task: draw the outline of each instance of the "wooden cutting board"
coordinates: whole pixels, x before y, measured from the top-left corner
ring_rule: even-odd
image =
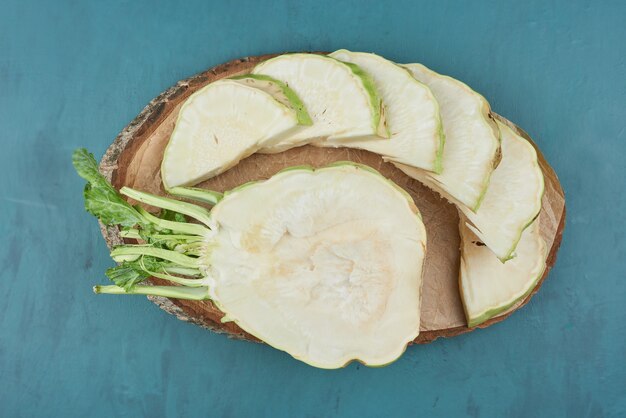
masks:
[[[306,146],[271,155],[255,154],[221,175],[202,183],[198,186],[219,191],[225,191],[248,181],[268,178],[282,168],[302,164],[321,166],[334,161],[349,160],[366,164],[378,170],[410,193],[421,212],[428,234],[428,247],[425,263],[421,320],[421,331],[414,343],[428,343],[440,337],[451,337],[471,331],[466,324],[458,288],[459,251],[458,216],[456,208],[417,181],[410,178],[377,155],[365,151],[346,149],[333,149]],[[266,55],[233,60],[179,82],[156,97],[118,136],[108,149],[100,164],[101,170],[117,189],[126,186],[165,196],[160,177],[160,166],[165,146],[173,129],[180,107],[188,96],[207,84],[221,78],[249,72],[255,64],[275,55]],[[555,262],[565,223],[565,204],[563,191],[556,175],[541,153],[537,149],[541,167],[545,177],[545,190],[539,220],[543,237],[550,249],[547,259],[547,267],[542,278],[528,297],[506,312],[480,325],[483,328],[501,321],[526,304],[539,289]],[[226,333],[231,337],[255,341],[259,340],[240,329],[234,322],[221,323],[222,313],[209,301],[192,301],[150,297],[158,306],[182,320],[189,321],[214,331]],[[109,247],[123,243],[116,227],[102,228],[103,235]],[[529,140],[528,135],[518,127],[498,115],[494,115]],[[170,283],[151,278],[153,284],[167,285]]]

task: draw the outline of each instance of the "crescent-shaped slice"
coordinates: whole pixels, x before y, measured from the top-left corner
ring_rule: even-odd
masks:
[[[331,138],[318,141],[314,145],[335,147],[340,146],[363,149],[382,155],[385,159],[436,172],[441,172],[441,159],[444,146],[444,138],[438,104],[430,89],[412,76],[409,71],[376,54],[343,50],[339,50],[329,55],[334,58],[357,65],[370,75],[385,104],[387,121],[392,135],[389,140],[385,141],[367,139],[338,143]]]
[[[371,78],[357,66],[344,63],[324,55],[301,53],[281,55],[258,64],[253,70],[253,74],[267,75],[284,82],[300,97],[313,121],[313,125],[262,150],[267,153],[280,152],[290,148],[306,144],[314,139],[329,137],[337,141],[360,137],[370,137],[377,141],[389,136],[382,102]]]
[[[401,170],[419,180],[455,204],[468,220],[468,226],[491,251],[503,262],[515,257],[515,249],[524,229],[536,218],[541,208],[541,201],[544,189],[544,180],[535,149],[528,141],[517,134],[510,127],[497,121],[501,133],[502,141],[501,146],[502,160],[491,176],[489,186],[484,196],[481,206],[477,212],[473,212],[445,190],[428,175],[405,166],[398,166]]]
[[[517,247],[517,256],[512,260],[504,264],[486,247],[481,243],[479,238],[472,232],[465,222],[461,222],[460,228],[461,236],[461,259],[459,285],[469,327],[474,327],[507,310],[526,297],[536,285],[544,272],[547,253],[547,247],[539,232],[539,222],[536,221],[524,231]]]
[[[463,83],[450,77],[441,75],[420,64],[408,64],[404,66],[410,70],[414,77],[429,87],[439,103],[446,143],[443,152],[443,171],[439,174],[426,174],[445,191],[470,209],[477,210],[488,186],[490,176],[498,161],[500,144],[499,139],[500,134],[494,120],[491,116],[488,102],[480,95]],[[414,170],[406,173],[410,175]]]
[[[306,111],[292,90],[281,82],[267,78],[241,77],[237,79],[223,79],[210,84],[190,96],[183,105],[178,116],[175,127],[165,151],[161,168],[162,179],[166,189],[195,184],[214,176],[230,168],[262,146],[279,140],[289,134],[298,130],[300,126],[310,124]]]
[[[468,226],[496,255],[503,262],[515,257],[517,245],[523,232],[539,213],[544,189],[544,177],[538,162],[536,150],[527,140],[517,134],[508,126],[498,121],[499,128],[502,134],[502,160],[492,175],[489,186],[478,211],[474,213],[468,210],[463,210],[470,222]]]

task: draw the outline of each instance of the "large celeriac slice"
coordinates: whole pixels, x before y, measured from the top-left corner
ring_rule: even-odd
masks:
[[[337,141],[358,137],[373,137],[377,140],[390,136],[385,121],[385,114],[382,102],[371,78],[357,66],[344,63],[324,55],[301,53],[281,55],[258,64],[253,70],[253,74],[268,75],[285,83],[300,97],[313,121],[313,125],[282,140],[264,148],[263,152],[278,152],[307,143],[316,138],[329,137]]]
[[[499,131],[490,113],[489,103],[479,94],[460,81],[437,73],[420,64],[407,64],[405,66],[415,78],[429,87],[438,101],[445,134],[446,142],[443,152],[443,170],[440,174],[424,173],[455,199],[474,211],[478,209],[489,183],[489,178],[498,161],[499,153]],[[404,171],[412,177],[415,170]]]
[[[523,231],[537,216],[541,208],[541,201],[544,189],[544,180],[534,147],[505,124],[497,121],[501,135],[501,161],[491,176],[489,186],[483,198],[483,202],[477,212],[473,212],[445,190],[429,176],[405,166],[399,167],[406,173],[421,181],[456,205],[468,220],[468,226],[491,251],[503,262],[514,257],[517,244]]]
[[[296,131],[302,126],[311,124],[307,112],[295,93],[284,84],[268,77],[240,77],[236,79],[226,79],[213,82],[190,96],[181,107],[175,126],[164,154],[161,169],[162,180],[166,189],[196,184],[220,173],[237,164],[240,160],[253,153],[260,147],[278,140]]]
[[[489,249],[482,244],[480,240],[463,221],[460,226],[461,239],[460,290],[469,327],[474,327],[506,311],[528,296],[542,276],[546,265],[547,247],[539,232],[539,222],[536,221],[524,231],[517,247],[515,259],[503,264]]]
[[[269,344],[311,365],[324,368],[339,368],[355,359],[371,366],[387,364],[396,359],[419,333],[421,274],[426,242],[425,230],[417,209],[408,195],[377,173],[367,168],[348,163],[315,170],[302,168],[280,173],[269,180],[228,194],[212,211],[212,218],[220,225],[215,245],[207,259],[210,293],[217,306],[241,327]]]
[[[441,172],[441,158],[444,147],[444,139],[438,102],[428,87],[414,78],[407,70],[376,54],[339,50],[329,55],[344,62],[356,64],[370,75],[385,105],[387,121],[391,132],[390,141],[380,141],[365,139],[339,143],[332,138],[316,141],[315,145],[326,146],[343,146],[367,150],[382,155],[385,160],[393,161],[435,172]]]
[[[96,293],[149,295],[196,300],[211,300],[224,314],[223,322],[233,321],[250,334],[306,363],[323,368],[339,368],[354,360],[373,366],[385,365],[398,358],[419,333],[422,274],[426,245],[426,232],[419,212],[409,194],[371,168],[346,161],[317,169],[306,166],[289,168],[264,181],[245,184],[221,195],[210,211],[194,204],[138,191],[125,187],[119,192],[141,203],[167,210],[167,216],[160,217],[128,204],[100,174],[95,159],[85,149],[74,152],[73,162],[79,174],[89,183],[85,190],[86,208],[107,225],[123,225],[123,237],[141,239],[145,243],[116,246],[111,252],[112,259],[122,264],[106,272],[115,285],[94,287]],[[141,285],[149,276],[168,281],[174,286]],[[187,222],[181,214],[196,219],[197,223]],[[113,204],[101,205],[102,195]]]

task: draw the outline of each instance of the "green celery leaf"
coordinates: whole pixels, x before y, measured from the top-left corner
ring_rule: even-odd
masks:
[[[122,197],[106,179],[99,172],[97,163],[93,155],[83,148],[77,150],[73,153],[72,160],[73,164],[78,174],[88,182],[84,189],[85,205],[85,209],[102,221],[105,225],[112,225],[119,224],[123,226],[131,226],[142,223],[143,219],[139,213],[127,202]]]
[[[109,269],[106,272],[107,277],[119,287],[123,288],[127,291],[138,284],[150,277],[150,272],[162,272],[164,263],[168,263],[159,260],[153,257],[143,256],[136,261],[128,262],[124,262],[117,266]]]
[[[127,291],[137,284],[140,283],[149,277],[149,274],[141,271],[138,271],[127,263],[120,264],[122,265],[107,269],[105,273],[110,280],[118,286],[123,288]]]

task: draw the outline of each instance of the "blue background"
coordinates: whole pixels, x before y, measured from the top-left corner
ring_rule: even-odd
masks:
[[[0,6],[0,234],[0,416],[14,416],[356,416],[585,417],[626,415],[626,248],[625,242],[626,175],[626,10],[624,2],[517,1],[513,2],[402,2],[318,1],[303,8],[298,2],[247,2],[51,1],[41,2],[6,0]],[[315,370],[265,346],[231,340],[174,319],[143,298],[95,297],[90,286],[106,281],[102,272],[112,264],[94,219],[82,210],[81,181],[70,166],[71,150],[84,145],[100,157],[119,131],[157,94],[182,78],[236,57],[289,50],[333,50],[341,47],[377,52],[399,62],[418,61],[467,82],[489,99],[494,109],[529,131],[559,175],[567,196],[568,222],[558,262],[541,291],[528,306],[501,324],[463,336],[412,348],[397,362],[382,370],[353,365],[338,371]]]

